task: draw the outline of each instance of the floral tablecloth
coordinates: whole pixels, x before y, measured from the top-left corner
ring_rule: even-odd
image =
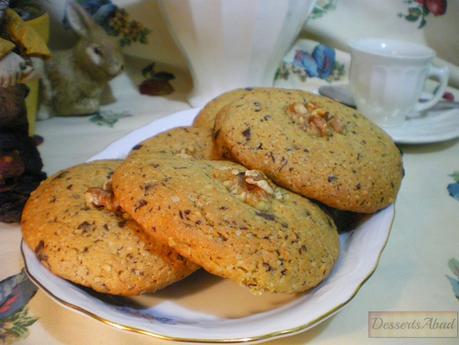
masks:
[[[272,342],[272,344],[354,344],[375,343],[374,339],[368,338],[368,311],[459,311],[459,254],[459,139],[447,142],[418,146],[402,146],[406,173],[396,204],[396,214],[391,236],[376,272],[346,308],[326,322],[303,334]],[[20,273],[23,266],[19,248],[21,238],[19,226],[0,224],[0,296],[0,343],[11,343],[37,345],[68,344],[159,344],[163,342],[146,336],[126,333],[64,308],[38,290]],[[102,118],[54,118],[38,123],[36,131],[46,139],[40,148],[47,172],[51,174],[61,169],[84,161],[118,138],[138,127],[174,112],[189,108],[184,99],[190,87],[189,77],[177,73],[176,92],[166,97],[141,96],[132,85],[141,78],[128,70],[128,74],[122,75],[112,83],[117,103],[104,107]],[[383,343],[437,343],[436,339],[387,339]],[[138,70],[142,63],[132,58],[128,64],[132,70]],[[457,344],[458,338],[446,338],[441,340],[441,344]],[[280,81],[285,87],[292,76],[286,76]],[[459,92],[451,89],[452,94],[459,98]],[[320,85],[324,80],[315,80]]]

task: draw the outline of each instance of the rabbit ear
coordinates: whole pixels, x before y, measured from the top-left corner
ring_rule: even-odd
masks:
[[[68,22],[74,31],[80,36],[88,36],[89,34],[97,25],[87,12],[78,4],[74,1],[70,1],[67,6],[66,13]]]

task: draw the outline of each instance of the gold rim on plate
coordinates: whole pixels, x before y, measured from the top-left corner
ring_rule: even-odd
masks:
[[[73,309],[79,312],[105,324],[118,329],[134,333],[151,336],[161,340],[180,342],[197,343],[245,343],[259,341],[273,340],[277,338],[298,334],[311,328],[331,317],[347,305],[357,294],[362,287],[376,271],[385,248],[389,240],[395,216],[395,204],[392,204],[393,212],[391,221],[385,241],[380,251],[374,267],[356,288],[349,298],[345,301],[317,318],[303,325],[292,328],[255,336],[240,338],[218,339],[207,339],[187,338],[173,337],[125,325],[105,319],[92,312],[64,300],[56,296],[44,286],[30,273],[22,246],[23,246],[23,240],[21,240],[21,252],[25,266],[25,270],[29,278],[49,296],[59,303],[68,308]]]

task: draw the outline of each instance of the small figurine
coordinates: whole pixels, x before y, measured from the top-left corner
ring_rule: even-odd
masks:
[[[21,19],[17,13],[9,7],[9,0],[0,0],[0,222],[19,222],[24,204],[31,193],[46,176],[42,171],[43,165],[34,139],[28,136],[28,124],[25,100],[28,90],[26,86],[21,83],[32,78],[34,70],[32,60],[39,61],[49,57],[49,50],[39,35]]]
[[[118,43],[104,31],[102,27],[98,25],[82,7],[76,3],[69,2],[66,12],[68,22],[73,30],[78,34],[79,39],[76,45],[72,48],[65,50],[53,52],[53,58],[44,64],[44,75],[42,79],[42,101],[48,109],[39,113],[39,118],[43,119],[53,115],[65,116],[94,114],[99,111],[102,92],[108,86],[108,82],[123,70],[123,57]]]

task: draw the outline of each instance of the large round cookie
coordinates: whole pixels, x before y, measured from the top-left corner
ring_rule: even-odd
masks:
[[[307,199],[272,184],[263,174],[226,161],[208,161],[165,154],[151,155],[148,160],[129,158],[113,175],[113,188],[117,199],[123,208],[157,240],[174,248],[182,255],[214,274],[231,279],[255,292],[281,292],[292,293],[306,290],[316,285],[329,274],[339,255],[339,240],[335,225],[327,215]]]
[[[216,120],[214,137],[221,155],[239,162],[249,168],[261,170],[280,185],[291,190],[335,208],[343,210],[365,213],[372,213],[394,202],[401,183],[403,171],[400,152],[388,135],[358,112],[327,98],[296,90],[273,89],[269,92],[253,92],[242,97],[226,106],[219,112]]]
[[[152,153],[156,152],[176,154],[186,154],[198,159],[217,159],[218,157],[212,136],[212,130],[207,128],[179,127],[161,133],[140,143],[133,148],[130,155],[140,156],[140,155],[148,157]]]
[[[121,163],[120,161],[99,161],[77,166],[63,171],[43,182],[29,199],[23,213],[21,225],[24,239],[29,247],[34,250],[39,260],[49,268],[53,273],[78,284],[89,287],[99,292],[117,295],[136,295],[141,293],[154,291],[185,277],[198,268],[170,248],[158,244],[145,234],[138,224],[106,210],[87,205],[85,195],[90,187],[102,187],[111,177],[114,171]]]
[[[265,90],[262,88],[253,88],[250,87],[246,88],[242,88],[233,90],[226,92],[215,98],[205,105],[204,107],[198,114],[194,121],[193,126],[198,127],[210,129],[212,130],[214,127],[215,119],[218,112],[226,105],[238,99],[247,94],[249,94],[254,91],[260,92],[260,90]]]

